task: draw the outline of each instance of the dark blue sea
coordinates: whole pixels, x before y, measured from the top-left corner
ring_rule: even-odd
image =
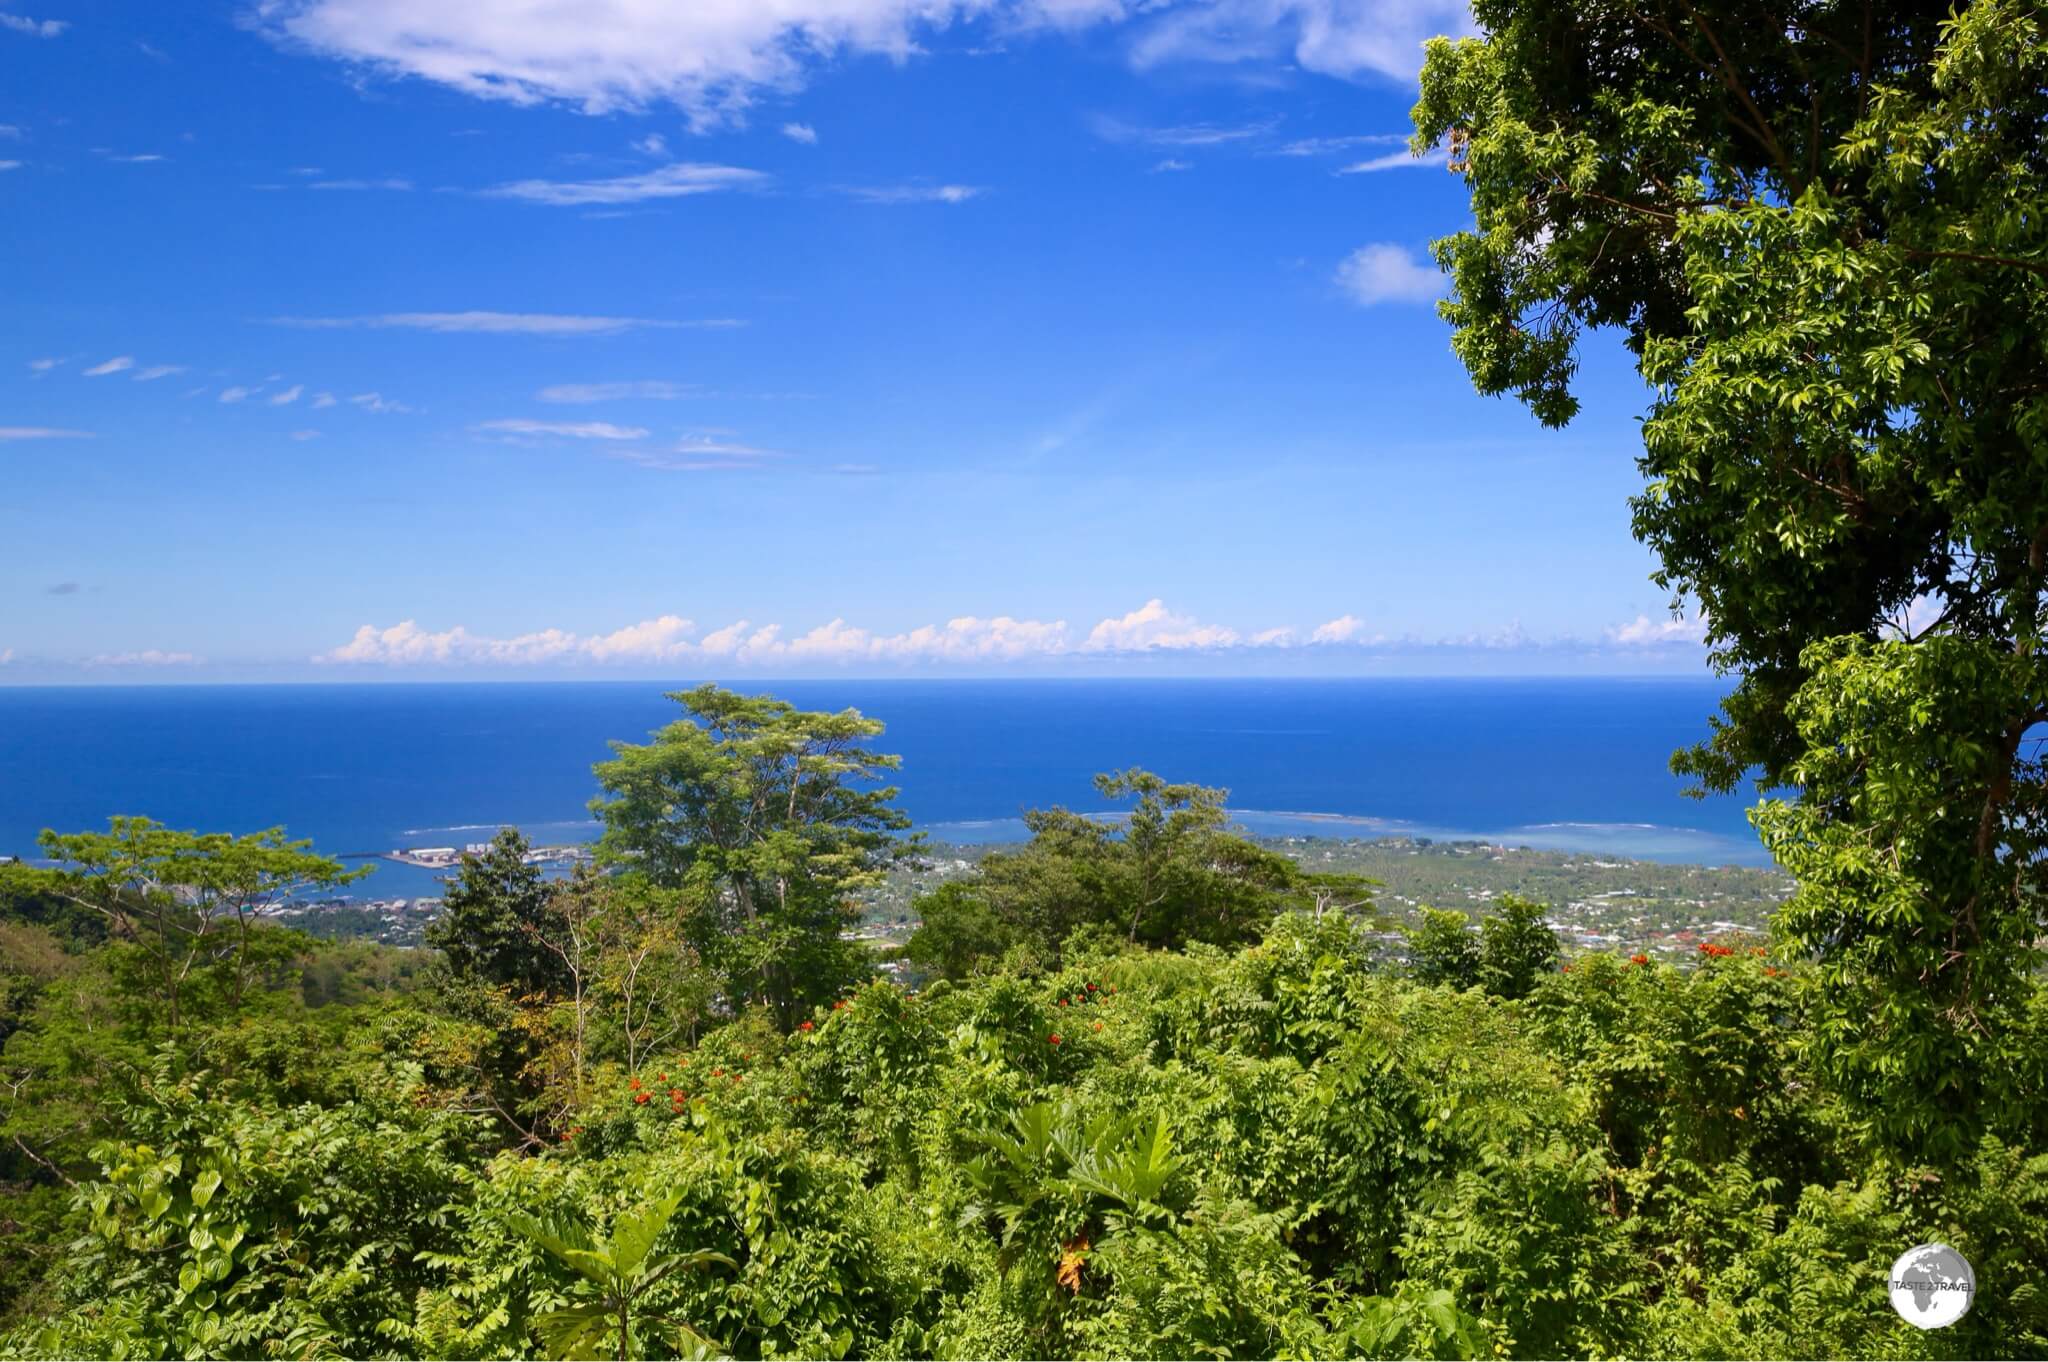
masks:
[[[1090,773],[1136,765],[1175,779],[1227,787],[1237,819],[1252,832],[1352,836],[1410,834],[1709,864],[1768,863],[1746,825],[1743,799],[1686,800],[1667,763],[1672,749],[1700,739],[1721,692],[1713,682],[1666,680],[818,680],[734,683],[737,689],[773,692],[805,708],[855,708],[888,724],[883,749],[902,754],[901,806],[938,839],[991,842],[1021,836],[1020,811],[1057,802],[1081,811],[1101,808]],[[335,855],[483,840],[500,824],[517,824],[542,843],[590,839],[591,763],[606,756],[608,740],[639,740],[677,714],[659,682],[0,689],[0,852],[31,856],[40,829],[91,829],[113,813],[141,813],[178,827],[243,832],[279,824]],[[366,895],[435,893],[429,874],[388,863],[359,888]]]

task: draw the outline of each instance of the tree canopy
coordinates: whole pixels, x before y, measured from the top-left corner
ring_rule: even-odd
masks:
[[[1764,841],[1803,886],[1781,929],[1817,956],[1845,1016],[1822,1040],[1874,1136],[1943,1157],[1967,1148],[2004,1075],[2029,1063],[2014,1047],[2043,924],[2044,775],[2039,727],[2048,717],[2048,673],[2039,646],[2048,611],[2048,147],[2048,63],[2037,6],[2010,0],[1876,6],[1829,0],[1593,0],[1567,5],[1478,0],[1481,38],[1430,43],[1415,115],[1417,148],[1446,144],[1471,193],[1475,227],[1438,242],[1456,348],[1482,392],[1516,394],[1547,425],[1568,421],[1584,335],[1607,328],[1622,335],[1650,389],[1633,522],[1677,604],[1697,609],[1715,663],[1738,678],[1709,739],[1676,761],[1707,788],[1732,789],[1749,773],[1778,797],[1756,816]]]

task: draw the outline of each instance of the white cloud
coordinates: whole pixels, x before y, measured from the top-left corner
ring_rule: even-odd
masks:
[[[1152,168],[1153,173],[1185,171],[1192,168],[1192,163],[1176,158],[1166,158],[1156,163]]]
[[[590,181],[560,181],[530,179],[502,184],[479,191],[483,195],[561,206],[608,205],[710,193],[752,186],[768,179],[759,171],[717,164],[677,162],[638,174]]]
[[[1346,614],[1319,626],[1311,633],[1311,642],[1318,644],[1332,644],[1358,641],[1358,636],[1365,623],[1354,615]]]
[[[415,187],[411,181],[401,178],[382,178],[378,179],[343,179],[320,181],[309,184],[308,189],[324,191],[370,191],[374,190],[397,191],[410,191]]]
[[[15,140],[21,139],[24,135],[23,129],[17,125],[7,124],[0,124],[0,139]]]
[[[467,333],[566,336],[608,335],[637,329],[690,327],[715,328],[736,326],[742,323],[727,319],[672,321],[628,317],[511,313],[478,310],[461,312],[412,312],[336,318],[274,318],[273,324],[312,329],[413,329],[446,334]]]
[[[1275,627],[1254,633],[1248,640],[1250,647],[1291,647],[1295,638],[1294,630],[1286,627]]]
[[[11,662],[15,655],[13,648],[0,649],[0,665],[5,665]]]
[[[1668,645],[1703,645],[1708,623],[1703,615],[1697,614],[1685,617],[1655,619],[1640,613],[1634,620],[1606,631],[1610,642],[1623,647],[1652,647]]]
[[[23,165],[23,162],[16,160],[0,160],[0,172],[7,171],[19,168]]]
[[[185,372],[187,366],[177,365],[154,365],[139,370],[133,374],[133,381],[148,382]]]
[[[563,404],[582,404],[625,399],[675,400],[696,396],[701,391],[694,386],[659,380],[550,385],[540,390],[537,395],[539,401]]]
[[[1206,625],[1188,616],[1173,614],[1157,597],[1120,618],[1102,620],[1093,628],[1082,646],[1084,651],[1139,651],[1222,648],[1238,643],[1236,632],[1224,626]]]
[[[781,131],[785,137],[806,145],[815,145],[818,139],[815,129],[808,124],[797,122],[788,122],[783,125]]]
[[[816,64],[850,55],[880,55],[901,63],[923,51],[950,25],[981,19],[1001,33],[1035,28],[1074,32],[1100,25],[1126,25],[1130,61],[1142,68],[1173,62],[1290,65],[1347,79],[1375,76],[1412,80],[1428,35],[1473,32],[1466,0],[690,0],[614,0],[602,6],[540,5],[530,0],[481,0],[423,5],[411,0],[262,0],[255,23],[271,38],[392,76],[426,79],[483,98],[522,104],[561,100],[591,114],[675,104],[697,130],[741,122],[760,94],[798,89]]]
[[[1139,69],[1175,62],[1237,63],[1291,59],[1306,71],[1347,79],[1380,76],[1408,82],[1420,70],[1422,42],[1439,34],[1463,35],[1475,32],[1466,0],[1207,0],[1168,7],[1135,39],[1130,56]]]
[[[223,390],[218,396],[218,402],[232,404],[242,402],[257,390],[243,386],[231,386]]]
[[[475,429],[496,433],[519,436],[557,436],[580,439],[625,440],[641,440],[649,433],[645,428],[622,426],[600,421],[578,422],[555,422],[524,419],[501,419],[480,423]]]
[[[35,374],[39,376],[63,364],[67,361],[61,358],[46,357],[29,361],[27,367]]]
[[[182,666],[195,664],[201,660],[190,652],[169,652],[150,649],[139,651],[96,655],[88,659],[88,666],[145,667],[170,666]]]
[[[1359,305],[1372,305],[1384,302],[1419,302],[1433,299],[1440,295],[1443,279],[1438,269],[1417,260],[1407,249],[1393,243],[1375,243],[1357,249],[1339,265],[1335,277],[1337,284]]]
[[[1369,173],[1398,169],[1444,167],[1448,161],[1448,151],[1443,148],[1437,148],[1419,157],[1406,150],[1395,151],[1342,167],[1334,173],[1342,175]]]
[[[325,409],[337,405],[337,400],[332,393],[323,391],[314,398],[311,405],[314,409]]]
[[[46,427],[0,426],[0,442],[42,439],[91,438],[92,433],[82,430]]]
[[[134,367],[134,359],[129,356],[117,356],[84,371],[86,377],[104,376],[126,370]]]
[[[107,153],[106,158],[112,162],[126,164],[149,164],[163,162],[169,159],[161,154],[152,153],[132,154],[117,154]]]
[[[267,401],[272,405],[277,406],[288,405],[297,401],[304,391],[303,385],[295,384],[289,388],[270,397]]]
[[[385,399],[377,391],[353,395],[348,400],[363,410],[373,414],[402,413],[411,413],[413,408],[403,403]]]
[[[1273,132],[1280,120],[1270,118],[1246,124],[1221,125],[1206,123],[1169,126],[1151,126],[1137,125],[1102,114],[1092,120],[1094,131],[1104,140],[1120,143],[1136,143],[1173,148],[1210,147],[1255,140]]]
[[[1275,149],[1278,155],[1300,157],[1330,154],[1364,146],[1405,144],[1409,136],[1403,133],[1297,138]]]
[[[59,36],[69,25],[67,21],[55,20],[37,20],[24,16],[0,12],[0,26],[18,32],[37,37],[52,38]]]
[[[941,202],[951,204],[964,203],[986,192],[982,187],[954,184],[933,186],[910,185],[888,186],[850,186],[840,188],[840,193],[864,202],[883,204],[897,204]]]
[[[665,137],[658,133],[653,133],[634,141],[630,144],[633,149],[647,155],[658,158],[667,156],[669,151]]]

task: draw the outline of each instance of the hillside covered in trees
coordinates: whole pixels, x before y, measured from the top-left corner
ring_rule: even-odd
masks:
[[[1902,1150],[1813,1062],[1830,1014],[1822,975],[1796,954],[1745,939],[1708,943],[1682,966],[1596,952],[1564,961],[1539,905],[1508,897],[1480,920],[1425,911],[1397,967],[1370,944],[1373,885],[1349,874],[1312,874],[1225,826],[1218,792],[1130,771],[1100,781],[1131,808],[1121,828],[1054,810],[1033,815],[1034,838],[921,900],[916,990],[873,980],[874,956],[846,938],[857,887],[913,847],[891,805],[877,723],[701,688],[675,725],[599,764],[606,869],[551,883],[522,861],[517,833],[463,862],[430,954],[320,941],[254,915],[268,901],[334,883],[342,867],[279,835],[196,837],[137,820],[44,841],[55,868],[10,867],[5,885],[4,1352],[22,1356],[1086,1356],[2027,1355],[2048,1346],[2048,1172],[2039,1068],[2007,1077],[2023,1101],[1950,1109],[1936,1142]],[[1902,1245],[1949,1241],[1977,1266],[1978,1305],[1956,1329],[1925,1336],[1890,1312],[1882,1282]],[[2048,1008],[2035,993],[2026,1050],[2048,1054]]]

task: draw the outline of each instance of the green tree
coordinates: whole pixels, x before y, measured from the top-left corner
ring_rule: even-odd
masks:
[[[538,866],[528,861],[529,842],[516,828],[502,828],[482,855],[464,853],[456,877],[444,894],[441,914],[426,930],[426,944],[440,951],[452,974],[461,982],[508,988],[517,996],[559,993],[567,983],[559,956],[544,945],[541,938],[556,926],[551,891]]]
[[[1457,989],[1470,988],[1479,981],[1480,945],[1465,914],[1452,910],[1442,910],[1424,906],[1416,925],[1405,930],[1410,970],[1417,980],[1426,985],[1445,985]]]
[[[1095,788],[1107,798],[1133,801],[1122,822],[1056,807],[1024,814],[1032,838],[1023,847],[989,852],[972,880],[946,886],[919,904],[933,915],[907,947],[911,958],[955,976],[1021,942],[1055,965],[1068,938],[1082,926],[1109,930],[1129,943],[1174,950],[1196,941],[1227,946],[1253,940],[1278,911],[1291,906],[1354,909],[1370,900],[1369,882],[1354,876],[1305,877],[1291,860],[1239,836],[1228,824],[1224,790],[1165,780],[1149,772],[1133,769],[1096,775]]]
[[[1781,930],[1823,962],[1815,984],[1839,1011],[1817,1031],[1823,1061],[1875,1138],[1907,1152],[1958,1158],[2028,1064],[2018,1042],[2043,925],[2044,770],[2033,732],[2048,716],[2048,390],[2041,381],[2048,321],[2048,57],[2038,5],[2018,0],[1856,6],[1817,0],[1587,0],[1570,5],[1478,0],[1482,38],[1430,44],[1415,116],[1417,149],[1448,140],[1477,224],[1435,246],[1452,279],[1454,346],[1484,393],[1517,393],[1547,425],[1568,421],[1583,332],[1619,329],[1651,388],[1634,529],[1660,557],[1659,584],[1696,605],[1715,663],[1738,678],[1709,739],[1675,762],[1709,789],[1733,789],[1747,773],[1795,793],[1757,815],[1766,842],[1802,883]]]
[[[671,696],[687,713],[642,745],[614,743],[614,758],[594,767],[605,794],[591,804],[606,826],[598,849],[606,862],[638,871],[657,887],[684,891],[693,907],[694,941],[706,961],[722,971],[731,1002],[766,1001],[786,1027],[871,968],[866,948],[842,935],[857,918],[852,896],[906,850],[907,816],[892,805],[898,790],[880,782],[900,761],[869,747],[885,726],[850,709],[837,714],[799,711],[786,702],[705,686]]]
[[[1560,953],[1559,939],[1545,921],[1545,906],[1513,895],[1503,895],[1498,902],[1499,911],[1481,917],[1476,977],[1487,992],[1510,1000],[1527,997],[1539,979],[1556,971]]]
[[[110,934],[139,953],[167,1036],[177,1038],[192,988],[202,984],[230,1009],[238,1009],[267,943],[289,945],[280,937],[260,941],[256,931],[263,912],[306,892],[331,889],[369,874],[369,868],[346,872],[338,861],[310,852],[311,841],[287,841],[281,827],[242,836],[175,831],[142,816],[115,816],[106,833],[42,833],[38,842],[55,869],[8,867],[12,878],[101,915]]]

